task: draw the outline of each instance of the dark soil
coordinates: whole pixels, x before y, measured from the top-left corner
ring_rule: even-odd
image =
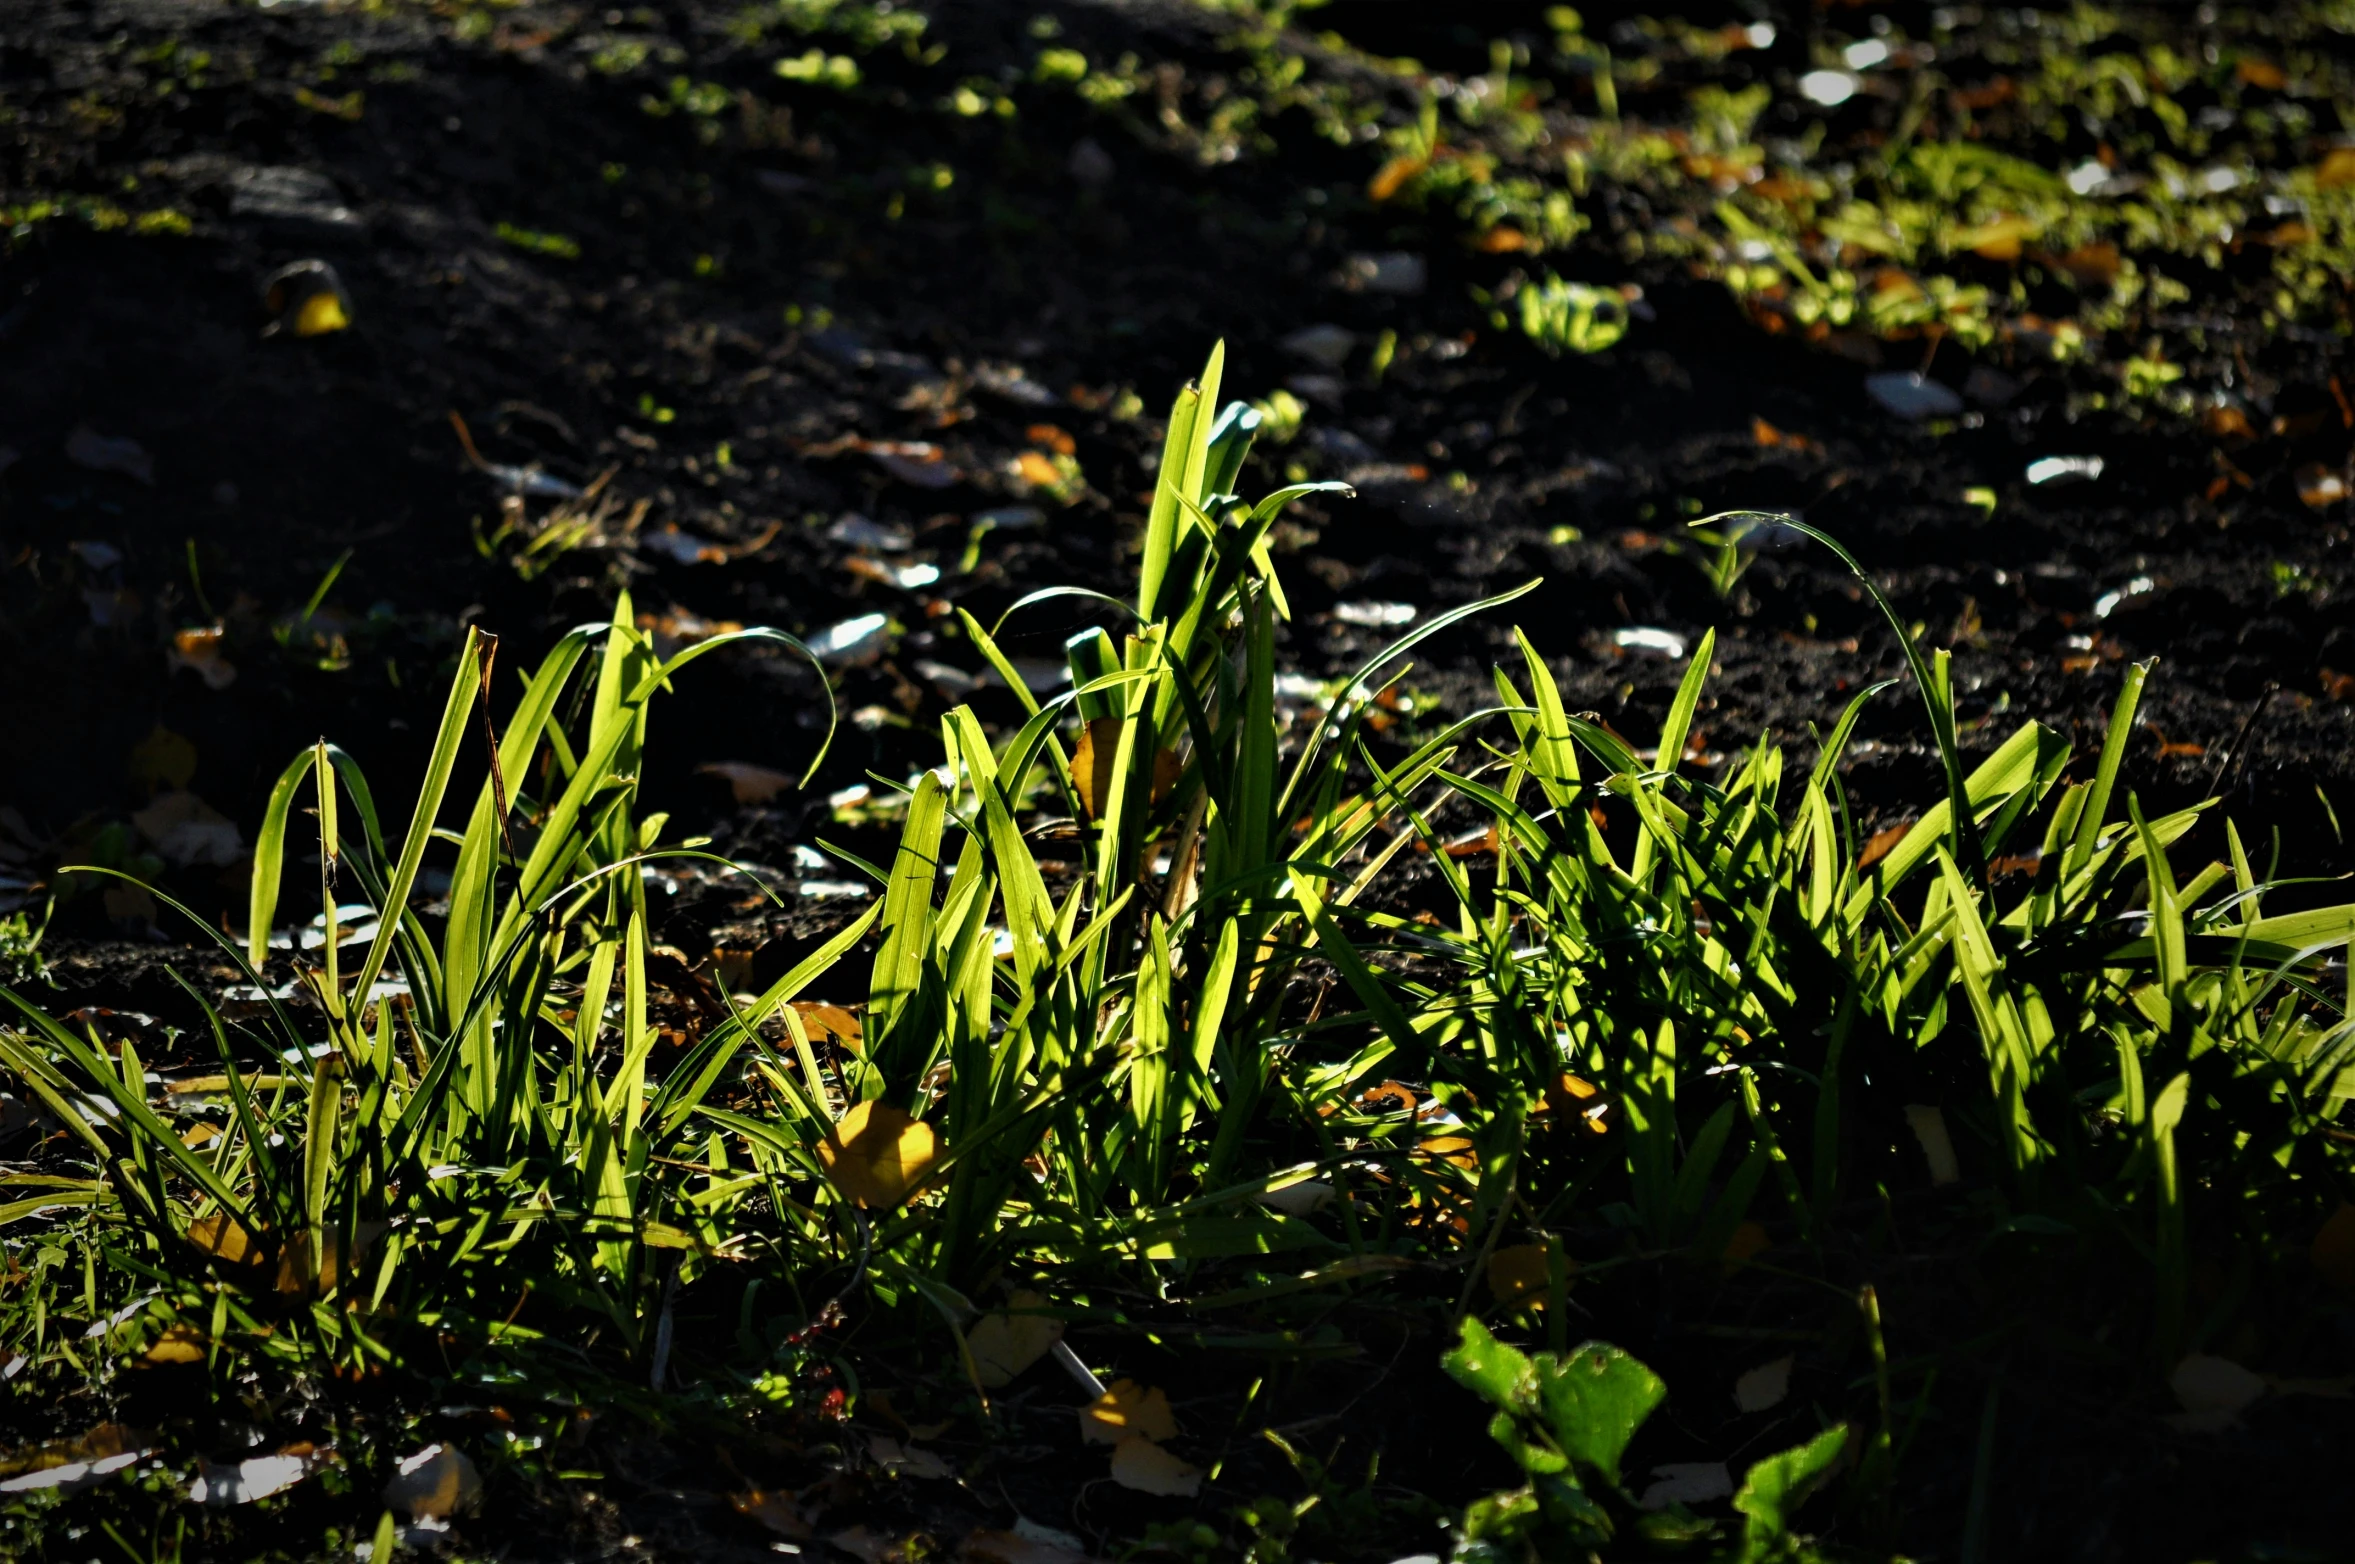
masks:
[[[2010,362],[2017,393],[1942,436],[1899,423],[1867,401],[1857,363],[1757,333],[1714,284],[1638,271],[1650,313],[1610,352],[1557,363],[1491,326],[1465,293],[1487,265],[1421,222],[1367,207],[1364,160],[1277,121],[1281,153],[1203,167],[1176,139],[1123,133],[1069,99],[1008,121],[937,114],[938,72],[881,50],[859,94],[793,93],[721,27],[732,7],[688,0],[631,12],[629,31],[675,44],[680,72],[732,94],[721,114],[645,113],[668,71],[609,77],[589,67],[598,17],[555,4],[505,10],[471,43],[424,8],[237,7],[206,0],[15,0],[0,18],[0,193],[185,214],[185,236],[62,219],[18,226],[0,259],[0,805],[35,868],[149,851],[121,822],[175,780],[250,833],[272,780],[321,734],[357,755],[400,819],[468,621],[498,632],[502,680],[627,585],[641,616],[817,629],[884,610],[905,633],[837,681],[844,726],[809,792],[738,810],[707,763],[801,771],[826,730],[817,677],[783,651],[733,651],[698,665],[658,715],[650,796],[766,863],[819,834],[828,790],[929,762],[934,718],[967,695],[917,665],[979,666],[949,608],[988,622],[1050,584],[1121,590],[1168,398],[1223,336],[1230,393],[1259,396],[1304,368],[1276,344],[1306,322],[1399,334],[1387,375],[1351,379],[1296,446],[1258,457],[1247,489],[1274,485],[1287,461],[1361,478],[1358,498],[1301,506],[1288,539],[1289,659],[1318,674],[1346,671],[1378,642],[1330,616],[1336,603],[1396,600],[1430,613],[1542,577],[1519,604],[1427,644],[1409,683],[1459,708],[1478,702],[1517,622],[1554,664],[1568,698],[1639,738],[1656,725],[1683,665],[1612,643],[1623,626],[1721,635],[1697,751],[1805,737],[1903,659],[1863,591],[1811,545],[1774,542],[1721,601],[1679,536],[1684,518],[1732,508],[1794,511],[1847,541],[1908,619],[1952,647],[1968,742],[1982,751],[2030,716],[2067,730],[2089,758],[2128,660],[2158,658],[2126,775],[2151,808],[2221,792],[2256,853],[2313,876],[2355,869],[2333,813],[2355,805],[2347,511],[2301,504],[2292,474],[2349,446],[2330,386],[2355,380],[2344,343],[2303,339],[2271,353],[2286,431],[2232,456],[2250,482],[2215,493],[2215,444],[2174,422],[2072,412],[2065,370]],[[2047,1342],[1985,1372],[2000,1390],[1981,1558],[2191,1559],[2254,1542],[2343,1549],[2345,1402],[2282,1399],[2228,1439],[2162,1433],[2146,1408],[2088,1404]],[[1267,1421],[1385,1451],[1383,1481],[1457,1500],[1496,1476],[1475,1419],[1436,1378],[1424,1324],[1347,1316],[1361,1358],[1284,1370]],[[1590,1326],[1696,1386],[1722,1386],[1762,1339],[1845,1340],[1817,1298],[1754,1281],[1755,1298],[1679,1297]],[[1033,9],[1055,11],[1078,48],[1223,69],[1210,24],[1179,5],[973,4],[932,18],[960,70],[1027,69]],[[633,540],[567,553],[534,578],[477,543],[501,518],[501,486],[467,460],[453,412],[485,457],[646,504]],[[52,951],[70,1001],[175,1015],[150,905],[86,893],[60,903]],[[1900,1210],[1918,1274],[1878,1270],[1898,1359],[2006,1311],[2005,1261]],[[1163,1508],[1069,1491],[1068,1386],[1038,1390],[1036,1448],[1000,1452],[1010,1502],[1093,1536],[1130,1535]],[[1943,1395],[1908,1458],[1911,1549],[1952,1558],[1981,1446],[1975,1399]],[[1906,818],[1938,782],[1917,701],[1900,687],[1871,707],[1847,784],[1868,825]],[[687,883],[662,935],[691,962],[725,947],[777,964],[830,910],[775,916],[726,886]],[[332,262],[353,300],[348,332],[265,335],[264,278],[308,257]],[[695,1557],[762,1547],[723,1506],[566,1521]],[[910,592],[851,574],[826,527],[850,511],[910,532],[940,581]],[[1415,7],[1347,4],[1315,18],[1382,52],[1438,59],[1463,43]],[[1005,475],[1040,422],[1068,431],[1089,492],[1064,508]],[[1378,298],[1333,283],[1350,253],[1427,252],[1427,292]],[[168,866],[163,881],[207,917],[242,922],[241,866]],[[1220,1417],[1249,1374],[1170,1364],[1172,1394]],[[845,439],[937,441],[949,465],[916,484]],[[143,449],[152,482],[68,457],[81,427]],[[172,661],[176,633],[218,622],[233,683]],[[327,182],[308,203],[257,210],[253,170],[302,170]],[[1075,621],[1058,605],[1016,620],[1008,650],[1048,658]],[[2097,482],[2029,486],[2023,467],[2042,455],[2100,455]],[[973,514],[1039,504],[1043,527],[990,532],[960,575]],[[1240,1496],[1292,1481],[1258,1446],[1227,1486]],[[692,1459],[646,1455],[645,1495],[712,1486],[652,1469]],[[726,560],[683,564],[654,541],[673,527]],[[570,259],[503,241],[500,226],[573,240]],[[1914,345],[1920,366],[1961,384],[1960,349]],[[482,1543],[538,1557],[530,1516]],[[1692,1439],[1716,1421],[1714,1390],[1681,1403]],[[2034,1288],[2098,1291],[2100,1280],[2037,1270]],[[1803,440],[1762,446],[1757,420]]]

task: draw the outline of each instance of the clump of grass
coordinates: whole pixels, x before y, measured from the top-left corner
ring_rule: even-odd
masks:
[[[1875,686],[1855,696],[1802,777],[1766,738],[1724,764],[1685,765],[1715,646],[1704,636],[1654,743],[1645,748],[1568,709],[1540,647],[1523,634],[1491,707],[1390,748],[1369,722],[1415,644],[1520,593],[1438,615],[1341,682],[1326,708],[1288,728],[1276,702],[1276,628],[1289,613],[1266,541],[1286,505],[1331,483],[1237,495],[1258,414],[1220,400],[1221,354],[1173,406],[1133,596],[1084,597],[1112,622],[1069,643],[1069,689],[1036,692],[974,618],[960,627],[1021,703],[1020,724],[994,736],[969,707],[941,720],[941,763],[911,785],[891,861],[863,867],[884,894],[794,969],[658,1065],[643,864],[673,848],[637,801],[655,694],[695,659],[766,630],[716,637],[662,661],[622,605],[558,641],[486,741],[493,641],[470,631],[407,831],[387,839],[360,768],[324,742],[287,766],[259,831],[247,941],[222,946],[268,1003],[260,1025],[235,1024],[195,990],[218,1062],[207,1135],[168,1122],[141,1055],[16,994],[0,1057],[76,1148],[6,1182],[35,1260],[4,1314],[20,1394],[127,1360],[438,1379],[462,1361],[512,1374],[708,1385],[761,1402],[835,1302],[890,1311],[978,1379],[966,1334],[1016,1280],[1065,1302],[1110,1285],[1177,1315],[1436,1269],[1454,1305],[1548,1341],[1535,1367],[1470,1324],[1453,1369],[1493,1402],[1534,1486],[1466,1517],[1463,1558],[1514,1558],[1621,1524],[1616,1462],[1583,1450],[1540,1389],[1597,1354],[1632,1384],[1649,1373],[1592,1345],[1566,1358],[1570,1294],[1625,1266],[1737,1265],[1776,1234],[1802,1249],[1829,1244],[1858,1197],[1900,1175],[1884,1148],[1911,1125],[1936,1182],[1967,1181],[2003,1230],[2070,1231],[2128,1278],[2120,1313],[2150,1379],[2213,1339],[2225,1317],[2194,1307],[2189,1256],[2224,1244],[2287,1250],[2345,1174],[2338,1119],[2355,1031],[2328,971],[2355,909],[2265,910],[2284,891],[2225,827],[2228,862],[2176,866],[2207,805],[2151,816],[2119,783],[2145,670],[2132,671],[2092,769],[2071,783],[2069,745],[2031,721],[1972,765],[1960,750],[1947,659],[1898,633],[1941,760],[1945,797],[1895,840],[1859,841],[1839,768]],[[1763,1558],[1798,1534],[1795,1508],[1838,1449],[1819,1439],[1767,1474],[1741,1531],[1697,1515],[1680,1539]],[[301,798],[317,818],[321,944],[290,994],[264,980]],[[1863,1293],[1878,1377],[1842,1502],[1867,1530],[1891,1514],[1897,1444],[1878,1309]],[[873,945],[858,1011],[793,1002],[822,977],[838,995],[861,942]],[[452,775],[477,740],[490,763],[461,826],[442,825]],[[1057,895],[1039,843],[1076,837],[1082,862]],[[432,853],[450,855],[445,901],[418,893]]]

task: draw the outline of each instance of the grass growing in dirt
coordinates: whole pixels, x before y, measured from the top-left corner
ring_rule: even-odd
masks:
[[[1950,662],[1890,613],[1910,678],[1859,692],[1801,773],[1778,744],[1697,754],[1691,726],[1714,662],[1704,637],[1660,732],[1632,739],[1566,706],[1535,648],[1494,672],[1494,704],[1404,744],[1373,725],[1416,643],[1473,614],[1510,616],[1515,592],[1426,621],[1306,714],[1283,710],[1273,647],[1287,606],[1266,540],[1305,483],[1250,501],[1233,492],[1261,413],[1222,397],[1220,353],[1172,408],[1132,593],[1067,647],[1068,684],[1035,689],[978,620],[963,628],[1030,715],[997,738],[960,707],[906,799],[889,861],[838,860],[876,888],[868,906],[757,994],[670,970],[648,934],[647,871],[704,850],[638,806],[665,689],[751,630],[660,657],[628,605],[565,636],[517,686],[470,631],[415,801],[397,835],[350,759],[324,742],[291,761],[262,821],[235,1003],[190,988],[210,1023],[162,1073],[100,1015],[58,1015],[20,986],[0,1059],[41,1118],[38,1151],[6,1172],[5,1396],[32,1442],[9,1456],[7,1548],[23,1558],[195,1558],[567,1545],[499,1529],[502,1510],[585,1525],[654,1437],[718,1454],[692,1481],[719,1535],[856,1556],[1382,1558],[1881,1558],[1987,1525],[1986,1459],[1960,1495],[1924,1487],[1922,1450],[2003,1431],[1999,1358],[2065,1341],[2068,1376],[2151,1413],[2221,1428],[2316,1357],[2322,1286],[2355,1266],[2345,1188],[2350,905],[2321,905],[2242,847],[2203,865],[2180,848],[2207,806],[2151,815],[2117,781],[2142,682],[2129,679],[2097,756],[2028,721],[1974,767],[1958,751]],[[1255,1407],[1319,1360],[1362,1358],[1385,1335],[1418,1357],[1423,1416],[1494,1435],[1492,1454],[1427,1476],[1380,1467],[1330,1419],[1280,1427]],[[1915,699],[1942,763],[1945,799],[1907,829],[1863,839],[1839,767],[1862,710]],[[1931,1227],[2007,1281],[1965,1340],[1907,1316],[1907,1231]],[[1108,1481],[1119,1505],[1041,1528],[1010,1494],[1041,1440],[1062,1490]],[[655,990],[702,996],[674,1035]],[[2272,1337],[2270,1381],[2240,1365]]]

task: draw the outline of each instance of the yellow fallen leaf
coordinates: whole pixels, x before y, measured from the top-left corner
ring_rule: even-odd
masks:
[[[205,1360],[209,1340],[203,1333],[185,1324],[174,1324],[165,1330],[143,1355],[143,1362],[157,1365],[198,1363]]]
[[[1498,1303],[1508,1308],[1544,1307],[1549,1289],[1547,1246],[1539,1242],[1503,1247],[1491,1254],[1487,1263],[1487,1283]]]
[[[1139,1433],[1122,1439],[1114,1448],[1109,1465],[1114,1482],[1132,1490],[1160,1496],[1177,1497],[1196,1497],[1201,1490],[1202,1472]]]
[[[842,1043],[856,1051],[862,1039],[861,1025],[857,1017],[841,1006],[818,1001],[792,1001],[791,1006],[809,1034],[814,1037],[827,1037]]]
[[[2327,154],[2315,170],[2315,182],[2319,188],[2330,189],[2355,184],[2355,148],[2339,147]]]
[[[258,1246],[250,1233],[225,1213],[217,1212],[195,1220],[189,1228],[188,1239],[199,1251],[232,1266],[251,1263],[259,1258]]]
[[[1423,1139],[1419,1149],[1423,1155],[1469,1170],[1477,1167],[1477,1153],[1473,1141],[1464,1135],[1441,1134]]]
[[[1079,1410],[1080,1430],[1085,1442],[1115,1444],[1136,1435],[1156,1441],[1176,1437],[1177,1427],[1164,1390],[1144,1387],[1125,1377],[1115,1382],[1097,1401]]]
[[[819,1160],[837,1189],[865,1209],[886,1209],[903,1201],[938,1157],[938,1142],[932,1127],[887,1104],[868,1100],[852,1107],[817,1146]]]
[[[966,1342],[973,1359],[977,1379],[984,1389],[1002,1389],[1041,1359],[1063,1335],[1063,1321],[1035,1311],[1045,1308],[1047,1300],[1037,1292],[1019,1291],[1010,1296],[1007,1310],[983,1315],[967,1333]]]
[[[295,315],[294,328],[296,335],[306,337],[321,335],[344,330],[350,325],[350,319],[342,299],[332,292],[318,292],[303,300]]]

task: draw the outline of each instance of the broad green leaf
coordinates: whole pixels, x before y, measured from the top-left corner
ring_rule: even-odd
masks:
[[[1535,1361],[1535,1391],[1556,1442],[1576,1466],[1594,1471],[1614,1487],[1620,1483],[1620,1461],[1635,1432],[1666,1397],[1665,1385],[1643,1363],[1611,1344],[1589,1340],[1559,1360],[1545,1354]]]

